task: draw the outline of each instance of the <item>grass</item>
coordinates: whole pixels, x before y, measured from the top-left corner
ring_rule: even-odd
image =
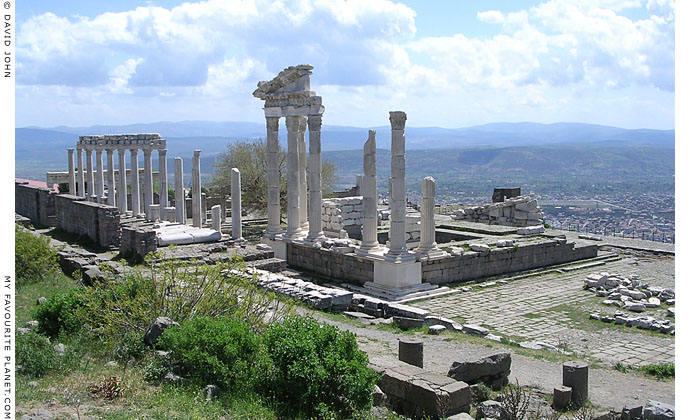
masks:
[[[61,273],[41,282],[27,285],[17,292],[15,309],[16,311],[16,326],[23,327],[26,321],[32,320],[31,313],[37,306],[37,299],[44,296],[48,299],[57,294],[66,292],[78,286],[75,280]]]
[[[544,315],[532,313],[525,313],[527,314],[523,314],[522,316],[529,319],[535,319],[540,318]]]
[[[639,371],[647,375],[652,376],[659,380],[666,380],[675,378],[675,363],[658,363],[658,364],[642,366],[638,368]]]

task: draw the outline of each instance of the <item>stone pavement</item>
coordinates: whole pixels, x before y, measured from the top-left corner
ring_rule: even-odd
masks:
[[[504,277],[508,283],[482,288],[481,284],[496,282],[501,279],[491,279],[478,284],[471,284],[472,291],[431,299],[410,304],[430,311],[436,315],[451,318],[459,322],[483,325],[496,334],[520,341],[538,341],[581,354],[585,354],[611,364],[621,363],[635,366],[665,362],[674,362],[675,350],[675,337],[655,332],[641,330],[621,325],[608,324],[587,318],[590,313],[612,314],[617,309],[601,304],[602,299],[583,289],[583,282],[588,274],[603,271],[625,275],[638,274],[642,281],[654,286],[674,287],[674,257],[648,255],[636,258],[622,255],[622,259],[597,266],[559,273],[553,272],[531,277],[512,279]],[[642,315],[649,315],[659,319],[665,319],[667,305],[663,304],[659,309],[645,311]],[[581,262],[570,266],[585,265]]]

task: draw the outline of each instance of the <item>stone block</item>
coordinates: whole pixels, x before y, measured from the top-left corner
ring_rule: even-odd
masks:
[[[407,338],[400,338],[399,340],[398,359],[401,361],[423,369],[423,342],[419,340]]]
[[[499,353],[475,361],[453,362],[453,363],[447,375],[456,380],[465,382],[469,384],[474,384],[480,382],[492,382],[498,379],[506,378],[510,375],[511,358],[510,353]]]
[[[671,420],[675,419],[675,410],[674,406],[656,401],[651,400],[647,400],[647,401],[643,409],[642,418],[644,420]]]
[[[557,410],[562,411],[566,409],[571,400],[572,394],[572,388],[565,386],[558,386],[554,388],[553,395],[553,408]]]

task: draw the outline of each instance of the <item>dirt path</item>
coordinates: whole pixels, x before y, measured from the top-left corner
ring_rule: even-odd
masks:
[[[425,368],[445,375],[453,362],[480,358],[501,351],[507,351],[512,353],[511,382],[519,379],[520,384],[538,387],[546,391],[552,391],[554,387],[561,384],[562,367],[559,362],[540,360],[514,353],[510,348],[496,343],[492,348],[471,343],[452,341],[444,341],[444,336],[432,336],[419,333],[416,337],[424,341],[424,358]],[[608,369],[589,369],[589,395],[592,402],[601,408],[620,410],[624,407],[632,407],[644,405],[647,399],[655,400],[675,405],[675,381],[660,382],[634,373],[626,374]],[[369,327],[360,327],[326,318],[317,312],[310,312],[315,318],[356,334],[362,350],[371,355],[386,355],[397,358],[398,334]]]

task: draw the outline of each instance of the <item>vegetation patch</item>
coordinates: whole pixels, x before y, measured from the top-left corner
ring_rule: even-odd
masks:
[[[16,288],[20,289],[30,284],[39,282],[57,275],[59,271],[57,252],[50,247],[48,238],[41,235],[36,235],[24,228],[15,224],[15,266]]]

